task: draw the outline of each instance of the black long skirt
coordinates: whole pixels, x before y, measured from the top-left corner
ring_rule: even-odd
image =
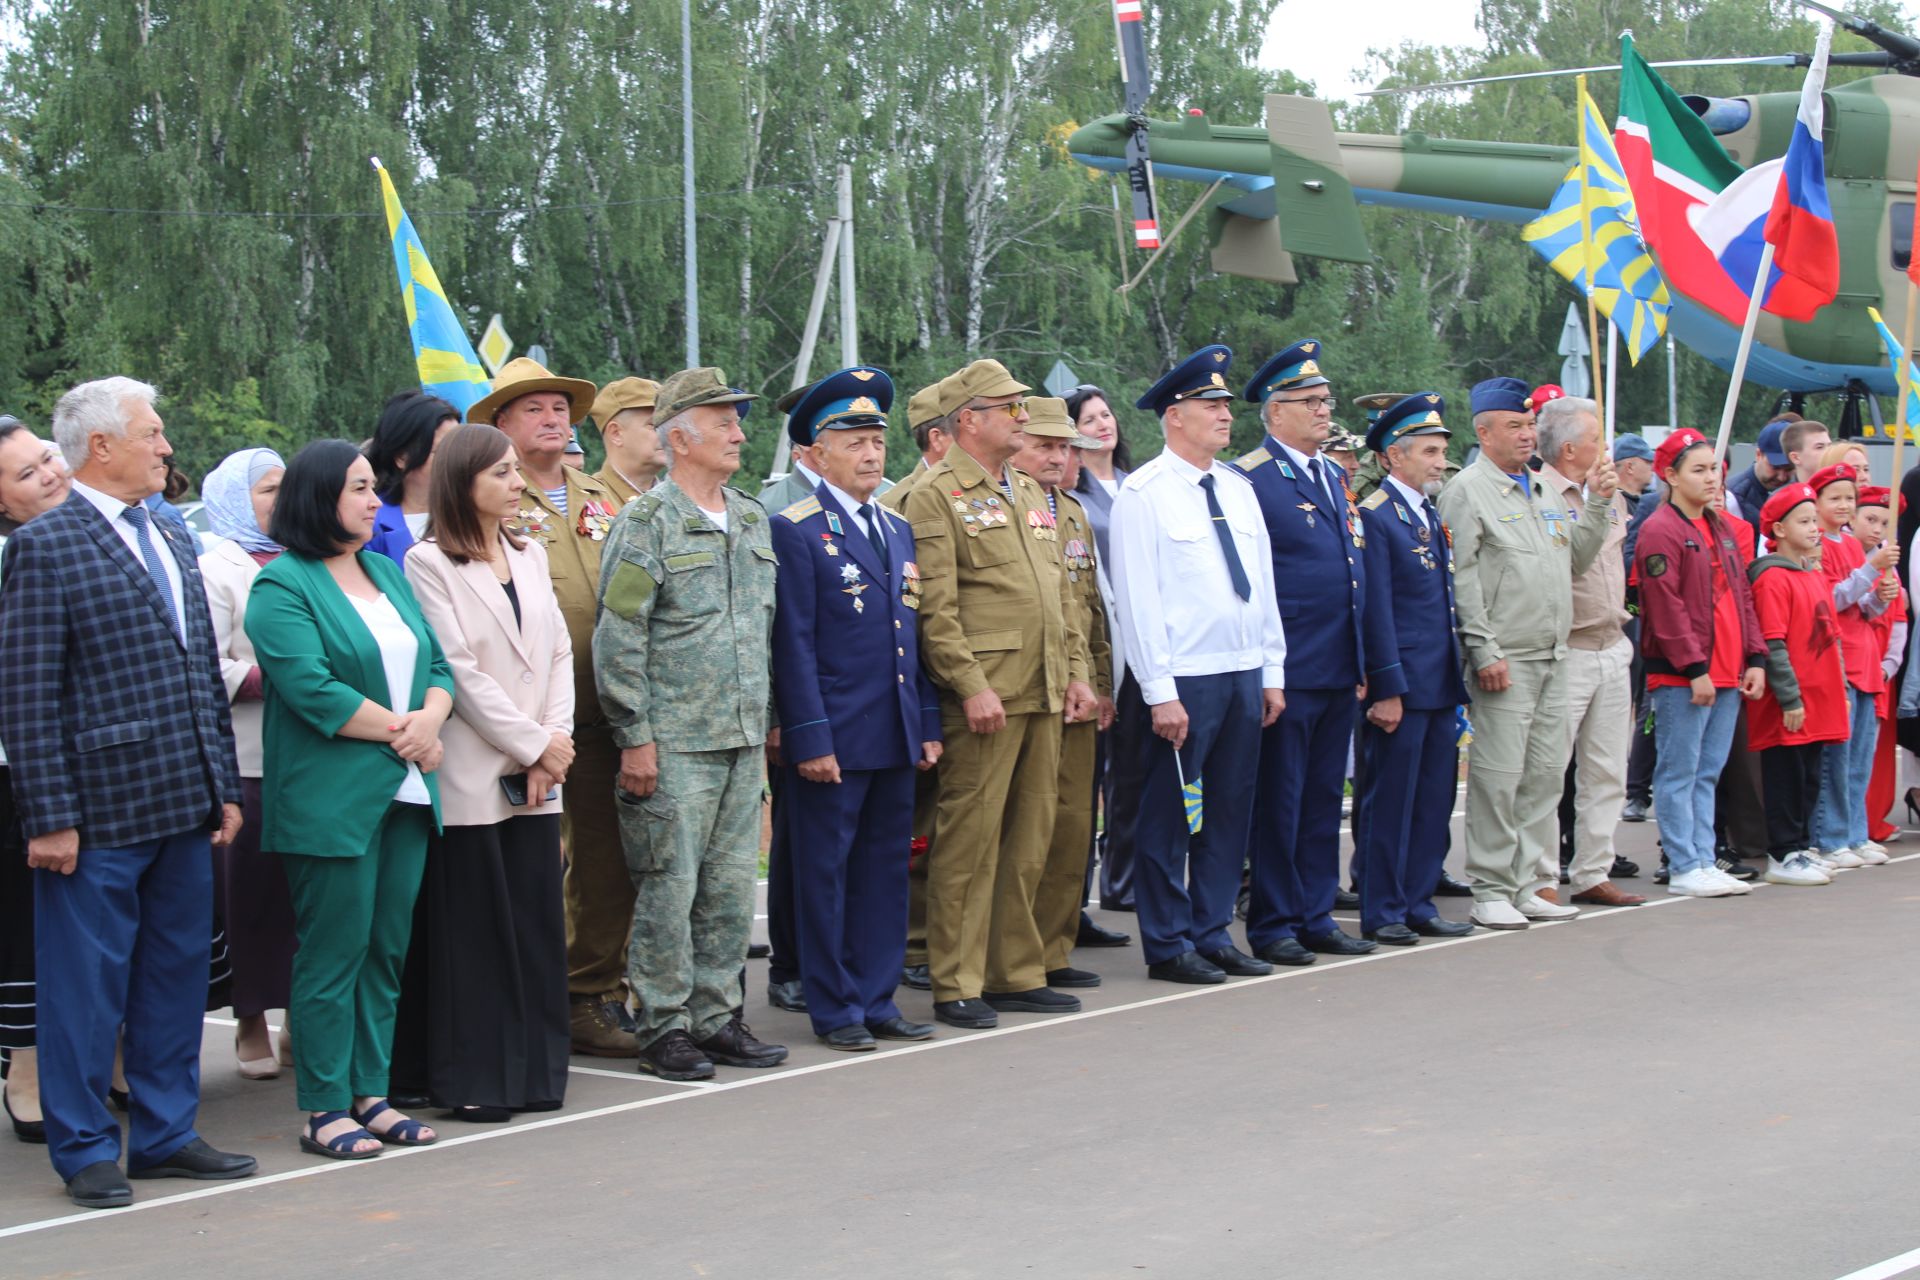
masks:
[[[235,1016],[247,1017],[289,1007],[291,967],[297,944],[294,913],[281,857],[260,851],[259,840],[263,823],[260,779],[242,779],[244,823],[237,840],[230,846],[214,849],[216,909],[225,926],[227,950],[232,972],[231,1003]]]
[[[0,1050],[28,1049],[35,1046],[34,908],[32,874],[26,863],[25,846],[20,830],[9,770],[0,764]]]
[[[430,845],[421,896],[426,902],[427,936],[425,946],[428,1091],[434,1102],[447,1107],[478,1105],[520,1110],[557,1108],[566,1093],[570,1036],[559,819],[557,815],[515,817],[492,826],[450,826]]]

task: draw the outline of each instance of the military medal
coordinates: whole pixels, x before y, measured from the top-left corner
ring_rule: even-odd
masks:
[[[1296,505],[1305,515],[1306,523],[1309,528],[1317,527],[1315,516],[1316,506],[1311,502],[1303,502]]]
[[[521,508],[518,513],[518,521],[521,533],[544,542],[550,538],[553,529],[542,508]]]
[[[837,557],[841,554],[839,548],[832,540],[832,535],[828,533],[823,533],[819,535],[823,543],[823,547],[827,555]]]
[[[594,500],[588,500],[583,506],[576,530],[578,536],[588,537],[597,542],[604,541],[610,531],[614,512],[604,504]]]

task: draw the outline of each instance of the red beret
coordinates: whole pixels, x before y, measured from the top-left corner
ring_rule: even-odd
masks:
[[[1855,468],[1843,463],[1821,468],[1807,482],[1817,493],[1834,482],[1857,483]]]
[[[1810,484],[1795,482],[1781,487],[1770,495],[1760,511],[1760,532],[1770,535],[1774,526],[1783,519],[1795,508],[1804,503],[1813,503],[1816,499],[1816,492]]]
[[[1655,450],[1654,465],[1657,473],[1664,474],[1675,466],[1679,457],[1690,448],[1708,443],[1705,437],[1697,430],[1690,428],[1682,428],[1670,433]]]
[[[1532,391],[1528,401],[1529,407],[1536,411],[1551,401],[1566,397],[1567,393],[1561,386],[1554,384],[1543,384]]]
[[[1890,507],[1891,491],[1888,487],[1869,485],[1861,485],[1858,491],[1857,506]]]

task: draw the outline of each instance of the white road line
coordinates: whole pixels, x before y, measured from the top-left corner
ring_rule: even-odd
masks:
[[[569,1065],[569,1072],[579,1074],[620,1080],[631,1083],[666,1085],[697,1090],[714,1087],[714,1081],[671,1081],[634,1069],[619,1071],[609,1069]]]
[[[1839,1277],[1838,1280],[1884,1280],[1920,1269],[1920,1248],[1908,1252]]]
[[[373,1161],[332,1161],[137,1202],[125,1209],[86,1211],[0,1228],[0,1239],[76,1224],[114,1220],[131,1213],[258,1189],[264,1186],[432,1154],[447,1149],[744,1089],[834,1070],[853,1068],[916,1053],[935,1052],[1181,1001],[1213,997],[1324,972],[1318,965],[1238,980],[1221,986],[1196,987],[1108,1007],[912,1044],[774,1073],[709,1083],[700,1088],[641,1099],[439,1140],[429,1147],[389,1148]],[[1529,930],[1485,931],[1452,939],[1424,940],[1417,947],[1384,949],[1331,964],[1335,971],[1507,938],[1523,937],[1537,929],[1552,929],[1635,914],[1692,900],[1679,896],[1651,899],[1641,907],[1588,912],[1571,921],[1535,925]],[[1920,1266],[1919,1250],[1839,1280],[1882,1280]],[[1919,852],[1890,859],[1890,864],[1920,859]],[[1895,1270],[1881,1269],[1905,1262]]]

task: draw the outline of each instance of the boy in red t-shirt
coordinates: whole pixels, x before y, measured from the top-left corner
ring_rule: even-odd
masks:
[[[1814,488],[1795,481],[1772,493],[1758,519],[1774,550],[1752,563],[1749,572],[1755,606],[1767,647],[1767,694],[1749,708],[1749,743],[1761,753],[1770,863],[1764,878],[1770,884],[1806,886],[1830,884],[1832,873],[1812,858],[1811,817],[1818,798],[1825,752],[1844,754],[1849,730],[1847,680],[1830,592],[1823,573],[1813,562],[1824,541]]]
[[[1885,854],[1884,846],[1879,843],[1900,829],[1885,819],[1894,804],[1897,690],[1892,681],[1903,659],[1909,631],[1909,600],[1902,590],[1872,625],[1885,644],[1880,666],[1885,681],[1877,699],[1876,716],[1878,725],[1871,777],[1866,788],[1867,827],[1869,838],[1865,850]],[[1879,546],[1892,532],[1891,491],[1884,486],[1861,485],[1852,526],[1855,538],[1866,552]]]
[[[1816,858],[1827,869],[1848,869],[1888,860],[1885,854],[1869,846],[1864,795],[1877,734],[1876,697],[1886,682],[1880,661],[1887,640],[1870,625],[1898,595],[1898,586],[1884,576],[1899,558],[1891,541],[1882,542],[1869,557],[1848,529],[1857,503],[1856,471],[1840,463],[1817,471],[1808,481],[1816,494],[1815,508],[1822,526],[1821,561],[1823,576],[1830,585],[1847,680],[1849,734],[1846,745],[1831,747],[1823,755],[1821,788],[1811,824]]]

